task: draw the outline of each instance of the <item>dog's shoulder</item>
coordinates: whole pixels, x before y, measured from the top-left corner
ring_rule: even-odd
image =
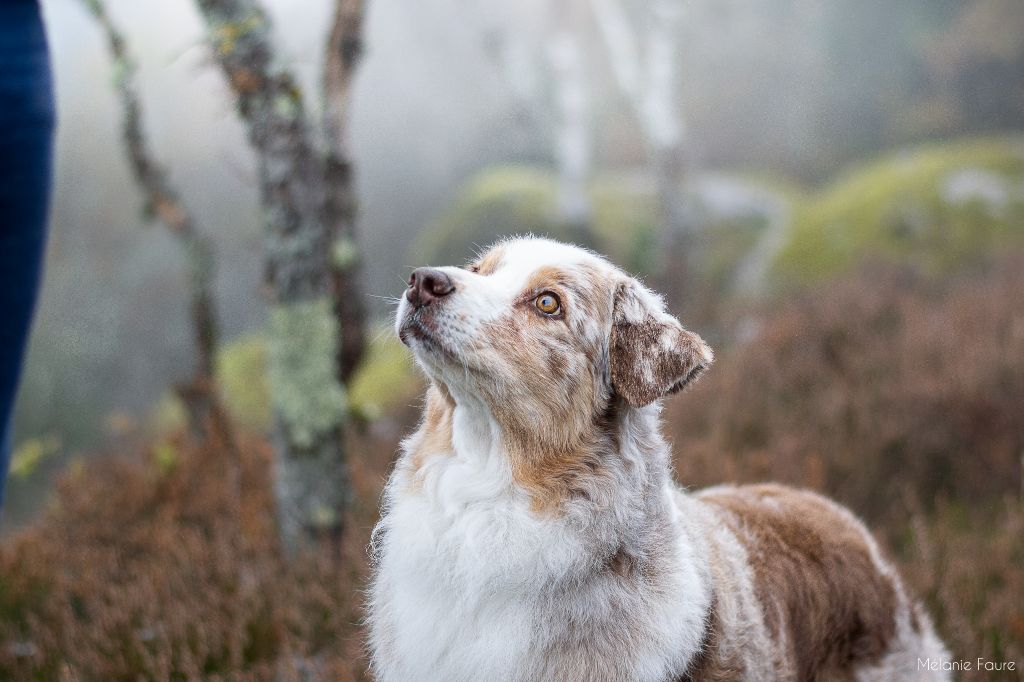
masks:
[[[750,486],[722,486],[699,492],[696,498],[708,505],[717,519],[726,526],[745,549],[753,586],[768,635],[789,659],[798,679],[812,679],[826,669],[839,675],[879,660],[890,648],[894,638],[902,588],[864,525],[848,510],[813,492],[771,484]]]

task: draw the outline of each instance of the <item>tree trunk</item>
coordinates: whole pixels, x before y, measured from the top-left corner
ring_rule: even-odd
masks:
[[[365,0],[337,0],[334,17],[326,48],[323,81],[324,115],[324,136],[326,144],[326,189],[324,218],[331,241],[330,271],[334,298],[334,313],[341,331],[337,360],[340,381],[345,384],[364,355],[366,342],[364,301],[360,281],[361,262],[356,230],[357,210],[350,150],[348,140],[348,117],[352,83],[363,48],[362,36]]]
[[[694,248],[694,222],[687,209],[684,194],[686,167],[684,129],[679,112],[677,43],[682,9],[679,0],[652,0],[646,57],[646,86],[643,98],[641,121],[647,143],[658,196],[658,233],[663,246],[659,251],[666,260],[655,266],[672,285],[674,290],[686,290],[692,267],[691,261]]]
[[[592,125],[591,96],[587,80],[585,54],[579,32],[579,0],[566,0],[553,5],[553,29],[547,48],[548,57],[552,68],[556,105],[555,157],[558,175],[557,202],[559,220],[565,228],[570,240],[587,246],[592,243],[591,224],[591,205],[587,189],[592,163]]]
[[[164,224],[181,245],[188,264],[189,305],[195,356],[194,376],[187,389],[178,392],[186,404],[191,430],[198,434],[205,433],[210,419],[219,413],[214,379],[218,332],[217,314],[213,292],[214,258],[210,242],[197,227],[194,219],[171,184],[166,172],[154,158],[144,132],[140,100],[136,83],[137,67],[127,48],[125,38],[111,20],[101,0],[86,0],[86,5],[105,35],[114,65],[115,85],[122,107],[122,134],[133,174],[146,199],[147,213]]]
[[[590,0],[604,42],[619,90],[631,106],[646,147],[657,198],[658,218],[657,231],[659,246],[655,269],[676,288],[684,286],[689,274],[691,253],[693,249],[694,220],[686,205],[683,185],[687,170],[684,126],[679,112],[677,43],[683,10],[680,0],[651,0],[645,21],[642,45],[619,0]]]
[[[327,166],[313,146],[301,96],[291,75],[275,65],[268,18],[254,0],[196,0],[207,26],[212,52],[232,89],[258,160],[261,203],[264,212],[266,277],[272,300],[270,315],[268,366],[275,419],[276,470],[275,491],[283,549],[290,555],[317,537],[340,538],[344,514],[351,492],[344,452],[345,396],[338,370],[339,328],[335,317],[331,267],[332,237],[325,220]]]

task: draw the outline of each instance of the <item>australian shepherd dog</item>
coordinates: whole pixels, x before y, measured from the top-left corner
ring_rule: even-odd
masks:
[[[928,618],[861,522],[848,510],[814,493],[775,485],[725,486],[686,492],[672,479],[669,448],[659,432],[660,399],[693,383],[713,362],[710,346],[666,311],[663,301],[637,280],[588,250],[543,239],[521,238],[500,242],[467,267],[418,268],[397,310],[396,330],[430,380],[419,428],[406,440],[384,494],[382,516],[373,536],[374,573],[367,612],[373,673],[384,682],[461,681],[893,680],[946,679],[930,662],[949,659]]]

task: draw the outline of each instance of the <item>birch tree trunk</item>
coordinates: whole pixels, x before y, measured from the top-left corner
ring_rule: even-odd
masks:
[[[547,48],[547,54],[553,77],[556,111],[555,156],[558,176],[557,203],[559,218],[565,227],[571,241],[586,245],[591,243],[591,206],[586,185],[591,175],[593,134],[592,127],[591,96],[587,79],[586,59],[583,42],[579,34],[580,0],[565,0],[552,4],[553,25]]]
[[[356,230],[357,208],[348,132],[348,117],[352,83],[363,48],[362,36],[365,0],[337,0],[332,25],[328,38],[323,71],[324,126],[326,177],[326,190],[324,218],[331,241],[330,267],[335,317],[339,321],[341,335],[337,361],[340,382],[346,383],[354,369],[359,365],[365,350],[365,312],[360,280],[361,262]]]
[[[207,27],[212,51],[235,96],[238,108],[258,159],[260,192],[265,228],[265,274],[271,297],[268,362],[275,421],[276,468],[275,489],[279,525],[284,551],[292,554],[315,537],[341,538],[344,511],[351,493],[344,451],[345,395],[338,371],[339,333],[332,293],[332,235],[325,221],[326,164],[313,145],[301,95],[292,76],[277,65],[272,46],[268,19],[255,0],[196,0]]]
[[[660,264],[660,270],[673,280],[677,287],[685,286],[690,275],[695,226],[686,209],[683,185],[686,169],[684,130],[679,109],[678,84],[677,37],[682,13],[681,0],[651,0],[650,11],[647,56],[647,86],[644,98],[642,121],[650,152],[652,169],[655,175],[659,210],[659,232],[664,247],[659,251],[668,257],[669,262]]]
[[[590,0],[604,42],[619,90],[630,105],[644,140],[657,195],[659,253],[664,260],[655,266],[678,283],[687,278],[695,223],[686,208],[683,194],[683,184],[687,170],[684,126],[679,109],[677,43],[683,11],[681,0],[650,0],[643,24],[643,41],[638,38],[640,32],[634,29],[619,0]]]
[[[186,402],[191,430],[197,434],[204,433],[218,403],[214,380],[216,351],[218,344],[218,322],[213,292],[214,258],[211,244],[198,227],[194,218],[171,183],[164,168],[156,161],[145,135],[137,83],[137,64],[129,53],[124,36],[110,18],[102,0],[86,0],[85,4],[103,32],[113,61],[116,91],[119,97],[122,111],[122,134],[132,172],[146,200],[147,212],[164,225],[181,245],[188,267],[189,305],[195,356],[195,369],[191,384],[179,386],[179,393]]]

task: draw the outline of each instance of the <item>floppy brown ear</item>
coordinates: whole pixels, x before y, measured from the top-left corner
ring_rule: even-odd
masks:
[[[610,347],[610,366],[613,389],[631,405],[638,407],[645,406],[666,395],[682,389],[700,375],[713,362],[713,354],[709,346],[697,335],[683,328],[677,319],[665,312],[661,299],[633,280],[619,286],[616,296]]]

